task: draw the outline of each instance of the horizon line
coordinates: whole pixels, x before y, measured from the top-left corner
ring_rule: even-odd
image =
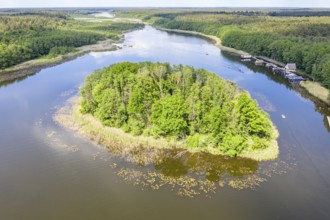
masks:
[[[182,9],[189,9],[193,8],[208,9],[214,9],[227,8],[233,9],[237,8],[262,9],[266,9],[270,8],[277,9],[330,9],[330,5],[329,7],[319,7],[321,6],[315,7],[311,6],[307,7],[293,6],[288,7],[270,6],[213,6],[209,7],[205,6],[62,6],[46,7],[42,6],[24,7],[1,7],[0,5],[0,9],[66,9],[83,8],[90,9],[90,8],[94,9],[103,8],[155,8],[153,9],[162,8],[166,8],[173,9],[171,8]]]

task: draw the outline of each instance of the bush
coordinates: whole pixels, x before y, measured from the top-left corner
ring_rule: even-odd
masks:
[[[73,47],[59,46],[61,47],[55,47],[51,48],[49,52],[48,57],[52,58],[57,56],[69,53],[75,51],[75,48]]]

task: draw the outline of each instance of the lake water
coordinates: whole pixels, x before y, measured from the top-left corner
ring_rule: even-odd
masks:
[[[325,116],[330,115],[328,107],[313,102],[304,94],[298,93],[296,87],[260,67],[256,67],[250,63],[241,63],[237,58],[222,52],[212,44],[200,38],[163,32],[148,26],[144,29],[126,34],[122,49],[117,51],[92,53],[54,67],[47,68],[34,75],[19,81],[4,85],[0,89],[0,219],[9,220],[23,219],[27,220],[62,219],[142,219],[314,219],[330,219],[330,129]],[[203,154],[193,155],[179,151],[149,152],[130,152],[124,155],[103,148],[57,125],[52,118],[57,109],[64,105],[69,98],[76,95],[86,76],[95,70],[122,61],[138,62],[143,61],[166,62],[204,68],[214,72],[224,78],[235,82],[250,93],[270,115],[280,134],[279,140],[280,155],[277,161],[260,163],[243,159],[231,159]],[[156,159],[148,160],[150,155]]]
[[[91,16],[98,17],[109,18],[113,18],[114,16],[114,15],[107,12],[99,12],[101,13],[96,13],[91,15]]]

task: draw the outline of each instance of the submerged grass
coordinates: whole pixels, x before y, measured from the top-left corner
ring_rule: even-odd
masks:
[[[131,168],[123,168],[116,172],[125,182],[131,183],[134,185],[138,185],[142,187],[142,189],[158,190],[162,188],[166,187],[171,189],[171,191],[176,191],[177,196],[193,198],[199,196],[203,194],[207,197],[211,197],[211,195],[216,193],[217,186],[215,182],[203,179],[198,179],[188,176],[177,177],[165,176],[164,174],[149,170],[145,172],[138,171]]]
[[[259,150],[247,151],[242,152],[239,156],[242,157],[252,159],[258,161],[265,161],[274,160],[278,158],[279,153],[279,149],[278,144],[276,140],[272,140],[267,148]]]

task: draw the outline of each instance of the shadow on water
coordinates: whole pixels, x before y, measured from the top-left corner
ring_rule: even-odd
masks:
[[[274,174],[279,174],[286,173],[287,167],[281,167],[279,162],[260,163],[253,160],[242,158],[231,158],[218,155],[212,155],[205,153],[191,153],[185,150],[179,149],[155,149],[146,148],[138,150],[125,151],[125,155],[117,154],[118,162],[114,164],[115,173],[122,178],[125,182],[141,187],[148,190],[173,189],[170,191],[175,191],[177,195],[187,197],[204,196],[208,197],[212,194],[216,193],[218,188],[227,187],[240,190],[243,189],[256,189],[261,183],[265,181]],[[107,148],[111,151],[111,146]]]
[[[216,43],[217,42],[213,39],[209,37],[197,34],[192,33],[180,32],[168,30],[165,31],[161,30],[159,31],[167,33],[170,36],[175,36],[173,37],[180,35],[180,36],[193,37],[197,37],[203,39],[208,42],[212,44]]]
[[[258,162],[250,159],[242,158],[232,158],[219,155],[213,155],[206,153],[192,153],[182,149],[161,149],[141,147],[129,149],[127,148],[121,153],[118,151],[119,147],[115,146],[107,146],[111,155],[118,159],[112,166],[116,174],[122,178],[125,182],[150,190],[168,189],[169,188],[176,192],[177,196],[192,197],[204,195],[208,197],[212,194],[216,193],[218,188],[227,187],[240,190],[243,189],[250,189],[254,190],[273,175],[286,173],[288,170],[292,169],[291,165],[284,161],[280,160],[265,162]]]
[[[165,176],[174,177],[178,177],[189,174],[197,174],[211,181],[219,181],[220,177],[223,175],[234,177],[241,177],[255,173],[259,167],[258,162],[250,159],[242,158],[232,158],[219,155],[213,155],[201,152],[196,153],[192,153],[182,149],[163,149],[140,146],[120,146],[113,144],[115,145],[107,146],[108,151],[113,155],[116,155],[125,161],[139,166],[140,167],[147,167],[151,165]]]
[[[227,175],[233,177],[240,177],[251,174],[255,173],[258,169],[258,162],[249,159],[239,158],[231,158],[218,155],[212,155],[205,153],[192,153],[184,151],[175,150],[169,151],[161,158],[157,161],[155,161],[155,169],[159,171],[166,176],[179,177],[188,174],[188,172],[198,174],[203,174],[206,179],[213,182],[218,182],[222,175]]]
[[[38,72],[33,73],[35,74],[23,76],[15,79],[3,81],[4,82],[0,82],[0,88],[3,87],[5,87],[11,85],[11,84],[20,82],[31,76],[36,74]]]
[[[177,148],[169,149],[157,148],[140,145],[132,146],[134,145],[119,145],[115,143],[106,146],[111,155],[116,155],[122,160],[141,167],[152,167],[166,177],[178,178],[182,176],[193,174],[213,182],[218,182],[222,176],[231,177],[236,177],[238,178],[254,174],[259,170],[259,162],[250,159],[237,157],[233,158],[220,155],[214,155],[202,152],[197,152],[193,153],[183,149]]]

